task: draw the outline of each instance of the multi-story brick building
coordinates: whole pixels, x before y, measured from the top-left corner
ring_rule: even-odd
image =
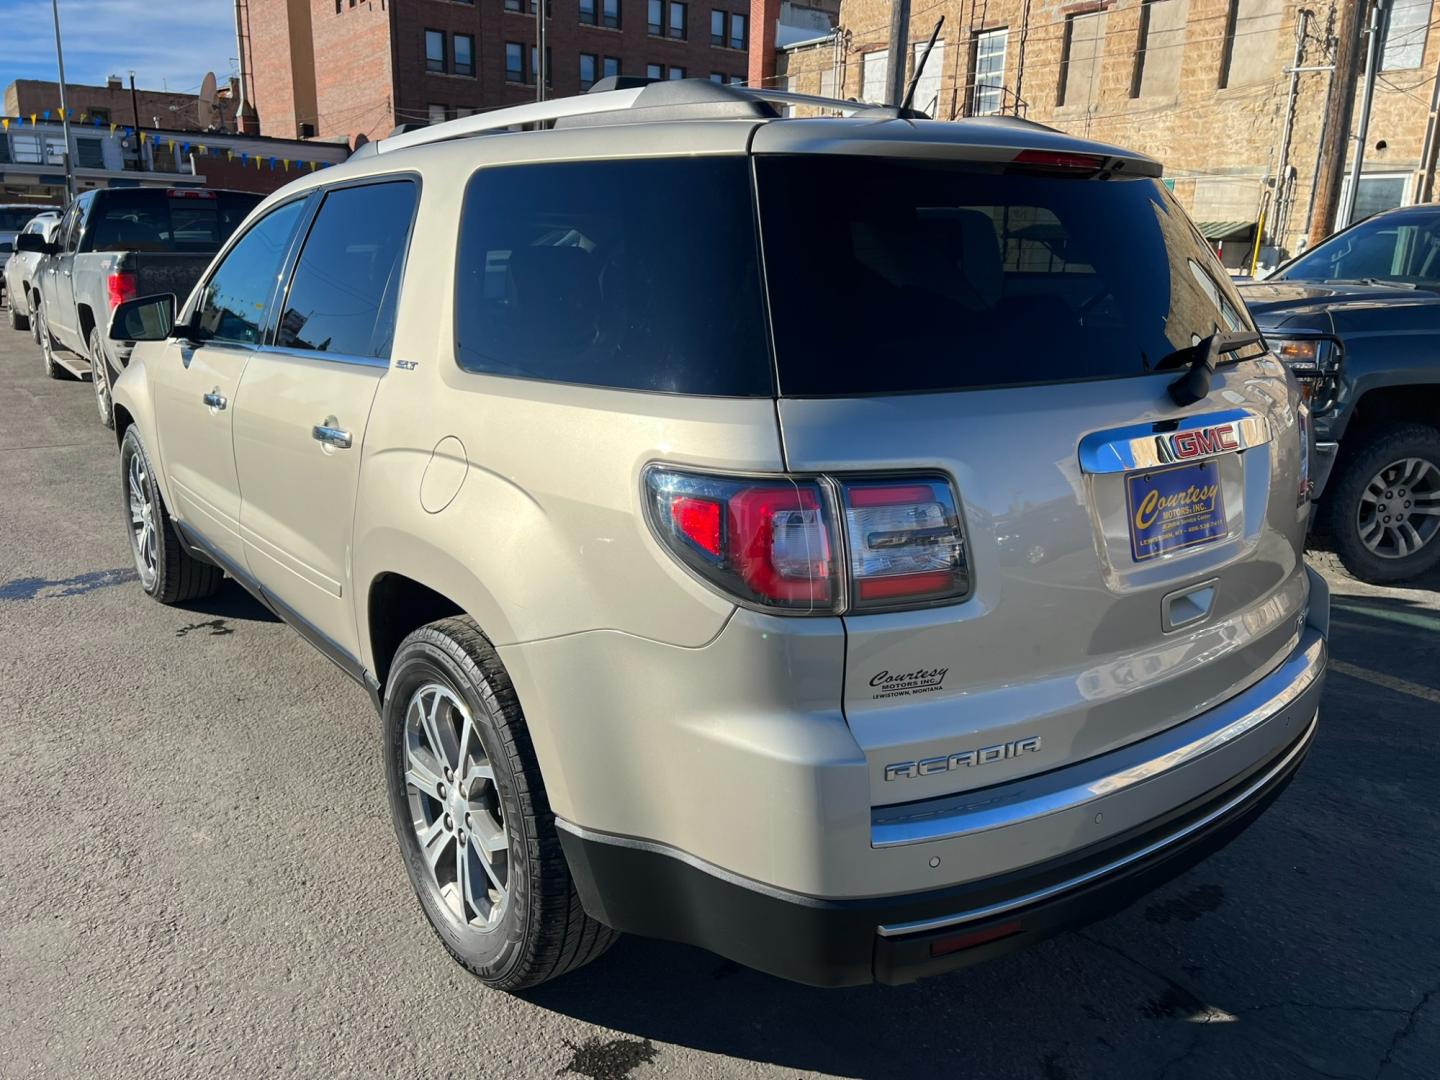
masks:
[[[244,22],[251,60],[254,103],[265,135],[383,136],[402,123],[423,123],[536,99],[536,20],[530,0],[245,0]],[[546,31],[550,71],[549,96],[576,94],[608,74],[745,80],[751,0],[550,0]]]
[[[940,118],[990,114],[1019,115],[1063,130],[1145,151],[1163,161],[1174,192],[1233,267],[1247,262],[1257,222],[1262,220],[1265,239],[1283,252],[1294,251],[1321,210],[1314,205],[1328,95],[1346,92],[1331,72],[1346,6],[1363,0],[1324,0],[1312,6],[1286,0],[912,0],[911,40],[905,54],[908,75],[940,15],[945,22],[916,94],[916,104]],[[1394,0],[1366,146],[1355,216],[1418,200],[1435,166],[1422,161],[1440,61],[1440,34],[1430,35],[1432,0]],[[843,0],[838,27],[826,38],[778,50],[775,71],[752,70],[752,77],[773,77],[794,90],[868,100],[885,99],[891,0]],[[1289,97],[1298,40],[1300,48],[1293,107]],[[1282,150],[1289,115],[1290,145]]]
[[[232,86],[223,86],[212,103],[205,103],[198,94],[138,89],[132,90],[117,76],[110,76],[105,86],[66,83],[66,100],[73,120],[85,117],[85,122],[186,131],[202,131],[210,129],[234,130],[235,95]],[[59,83],[52,81],[20,79],[10,83],[5,89],[0,106],[4,116],[43,117],[47,112],[58,119],[60,106]]]

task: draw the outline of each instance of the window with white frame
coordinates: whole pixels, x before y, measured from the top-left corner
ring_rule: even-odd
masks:
[[[974,115],[992,115],[1002,112],[1004,105],[1005,58],[1008,41],[1008,28],[1000,28],[982,33],[976,36],[973,73],[972,111]]]
[[[1336,220],[1336,229],[1361,221],[1380,212],[1409,204],[1410,173],[1394,173],[1389,174],[1362,174],[1356,194],[1354,211],[1348,222]],[[1352,174],[1347,174],[1343,182],[1340,201],[1341,213],[1347,200],[1352,178]]]
[[[1427,31],[1431,16],[1432,0],[1393,0],[1383,47],[1382,71],[1416,69],[1422,66]]]
[[[887,99],[888,49],[882,49],[863,54],[861,58],[861,101],[883,104]]]
[[[939,97],[941,90],[945,44],[943,40],[937,39],[929,55],[920,78],[916,85],[916,91],[913,100],[913,106],[933,117],[938,116]],[[919,71],[921,62],[925,55],[929,40],[914,43],[914,70]]]

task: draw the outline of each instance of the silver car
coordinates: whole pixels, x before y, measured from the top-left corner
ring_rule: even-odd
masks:
[[[110,336],[140,343],[114,390],[125,513],[142,587],[161,602],[191,601],[235,577],[370,691],[382,719],[388,797],[405,865],[424,913],[453,957],[493,986],[528,987],[586,963],[623,931],[689,942],[783,977],[826,986],[910,980],[995,955],[1123,905],[1240,832],[1292,777],[1313,741],[1327,652],[1328,592],[1303,563],[1311,434],[1295,381],[1259,339],[1221,268],[1147,157],[1011,119],[945,123],[823,99],[846,117],[782,118],[777,108],[815,100],[689,81],[617,87],[402,133],[269,196],[219,254],[188,301],[144,296],[117,307]]]

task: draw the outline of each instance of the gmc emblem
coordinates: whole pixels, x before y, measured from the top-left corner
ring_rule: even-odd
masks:
[[[1234,423],[1225,424],[1179,432],[1169,436],[1170,446],[1176,460],[1183,460],[1205,456],[1209,456],[1240,449],[1240,444]]]

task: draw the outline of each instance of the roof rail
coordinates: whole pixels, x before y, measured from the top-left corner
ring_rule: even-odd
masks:
[[[368,153],[384,153],[439,142],[521,127],[566,122],[581,124],[609,115],[612,122],[626,122],[624,111],[636,110],[630,122],[747,116],[759,119],[775,118],[773,110],[756,108],[764,104],[803,105],[835,110],[847,114],[862,113],[880,118],[929,119],[927,115],[918,111],[777,90],[716,84],[708,80],[645,80],[643,85],[634,85],[641,80],[628,78],[615,84],[606,79],[589,93],[505,108],[424,127],[367,144],[375,148]],[[624,86],[619,89],[608,89],[605,84]]]

